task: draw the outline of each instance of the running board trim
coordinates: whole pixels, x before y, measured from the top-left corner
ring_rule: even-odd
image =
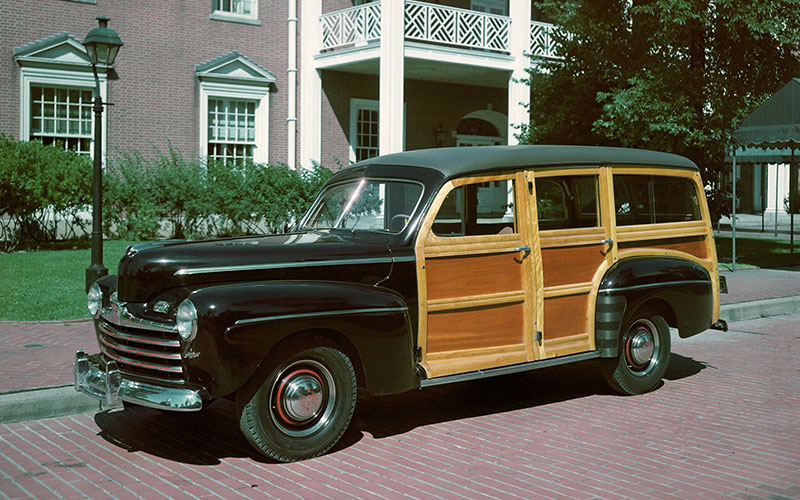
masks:
[[[597,351],[590,352],[524,363],[520,364],[465,373],[445,376],[429,379],[421,380],[420,385],[421,388],[485,378],[523,372],[532,370],[599,358],[601,354]]]

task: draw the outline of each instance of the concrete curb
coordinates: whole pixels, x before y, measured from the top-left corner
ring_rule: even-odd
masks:
[[[76,392],[72,385],[59,386],[16,391],[0,394],[0,424],[92,412],[97,412],[105,410],[101,402],[84,394]],[[800,313],[800,295],[722,305],[720,317],[731,322],[774,316]]]
[[[0,424],[4,424],[23,421],[32,420],[83,413],[102,411],[101,402],[75,390],[73,385],[62,386],[24,390],[0,394]]]
[[[800,313],[800,296],[789,296],[787,297],[775,298],[728,304],[721,306],[720,317],[729,322],[739,321],[774,316]]]

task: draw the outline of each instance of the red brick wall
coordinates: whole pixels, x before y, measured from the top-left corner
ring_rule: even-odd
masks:
[[[146,153],[154,147],[165,150],[170,142],[186,155],[199,153],[199,106],[195,66],[235,49],[275,75],[276,82],[270,105],[269,158],[271,162],[285,162],[287,151],[287,2],[283,0],[259,0],[258,11],[261,26],[240,23],[210,20],[211,0],[174,1],[138,0],[134,2],[123,0],[99,0],[97,5],[60,0],[38,0],[34,2],[8,2],[0,19],[0,101],[3,111],[0,115],[0,131],[19,138],[20,83],[18,66],[13,59],[13,49],[64,31],[82,40],[91,28],[97,27],[96,15],[108,15],[111,19],[109,25],[118,32],[124,43],[116,62],[117,80],[109,82],[109,101],[115,105],[108,108],[109,153],[122,149],[135,149]]]

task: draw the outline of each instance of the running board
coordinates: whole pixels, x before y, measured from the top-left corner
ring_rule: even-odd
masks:
[[[597,351],[590,352],[566,356],[502,367],[459,374],[445,376],[422,380],[420,383],[420,388],[459,382],[517,373],[582,361],[599,358],[601,354]]]

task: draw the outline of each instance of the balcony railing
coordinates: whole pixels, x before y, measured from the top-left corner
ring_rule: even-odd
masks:
[[[530,46],[529,51],[531,55],[551,58],[555,58],[559,57],[555,51],[555,43],[553,35],[556,29],[552,24],[535,21],[531,21],[530,28]]]
[[[406,0],[404,10],[405,38],[409,40],[509,54],[509,34],[511,21],[509,17],[456,8],[430,4],[414,0]],[[381,33],[381,2],[372,2],[362,5],[326,14],[320,17],[322,33],[322,51],[328,51],[342,47],[353,46],[380,39]],[[554,25],[533,21],[530,25],[530,54],[548,57],[556,57],[552,36]]]
[[[320,19],[322,30],[322,50],[329,50],[344,46],[368,42],[380,38],[381,30],[381,2],[374,2],[323,15]]]
[[[511,21],[508,17],[455,8],[429,4],[412,0],[407,0],[405,4],[405,35],[406,39],[458,46],[473,49],[491,50],[505,53],[509,53],[509,30]]]

